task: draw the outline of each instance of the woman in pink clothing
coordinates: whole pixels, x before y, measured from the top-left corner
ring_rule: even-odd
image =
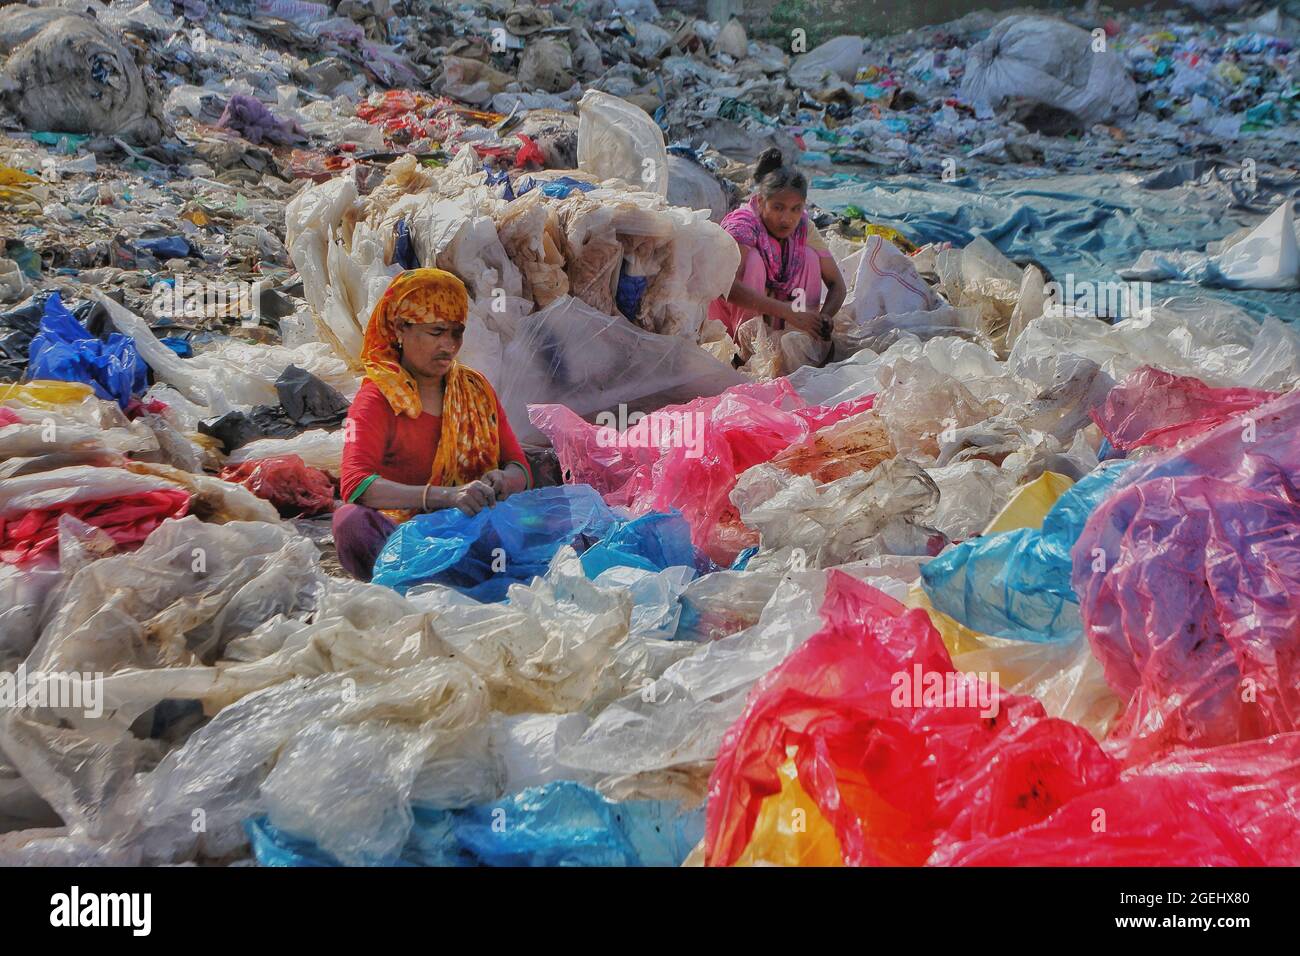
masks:
[[[754,192],[747,204],[728,214],[720,224],[739,244],[743,257],[729,293],[710,304],[709,317],[723,322],[730,334],[743,348],[754,339],[754,326],[740,327],[751,322],[765,323],[770,331],[796,330],[824,343],[830,339],[831,321],[845,299],[846,285],[839,268],[805,212],[807,178],[791,166],[784,165],[779,150],[772,147],[760,155],[755,173]],[[828,292],[822,296],[823,282]]]

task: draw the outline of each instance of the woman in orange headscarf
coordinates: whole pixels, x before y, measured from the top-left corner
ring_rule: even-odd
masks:
[[[531,472],[499,401],[484,375],[456,361],[468,313],[468,297],[464,284],[449,272],[425,267],[397,275],[373,310],[361,352],[366,376],[349,412],[339,485],[345,504],[333,514],[333,531],[340,564],[351,575],[369,581],[375,560],[397,523],[417,513],[456,506],[469,516],[531,485]]]

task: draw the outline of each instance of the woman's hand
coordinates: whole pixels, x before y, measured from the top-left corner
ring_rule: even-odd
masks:
[[[819,313],[795,310],[791,305],[782,317],[788,325],[824,340],[830,338],[831,324],[829,317]]]
[[[497,502],[497,493],[491,484],[484,480],[478,480],[465,485],[446,489],[448,493],[448,500],[442,506],[458,507],[465,514],[472,517],[484,509]]]

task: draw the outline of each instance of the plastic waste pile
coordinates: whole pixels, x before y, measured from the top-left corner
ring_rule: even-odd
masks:
[[[892,36],[841,36],[796,52],[740,20],[714,24],[646,0],[536,6],[415,0],[132,0],[84,5],[0,8],[0,205],[6,220],[0,295],[0,863],[347,865],[1255,865],[1300,863],[1296,643],[1300,351],[1294,118],[1299,35],[1291,12],[977,14]],[[398,271],[433,264],[463,278],[472,302],[461,359],[491,379],[534,467],[538,485],[476,515],[436,511],[399,525],[364,584],[341,573],[329,528],[363,332],[374,304]],[[763,340],[745,364],[706,307],[731,287],[740,252],[717,222],[743,198],[757,151],[774,144],[813,174],[812,212],[848,285],[824,363]],[[1115,307],[1092,290],[1119,278],[1156,293]]]

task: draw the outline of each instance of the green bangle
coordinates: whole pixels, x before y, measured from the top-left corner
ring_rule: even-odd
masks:
[[[379,476],[378,474],[372,474],[360,482],[348,499],[348,503],[356,503],[357,501],[366,490]]]

